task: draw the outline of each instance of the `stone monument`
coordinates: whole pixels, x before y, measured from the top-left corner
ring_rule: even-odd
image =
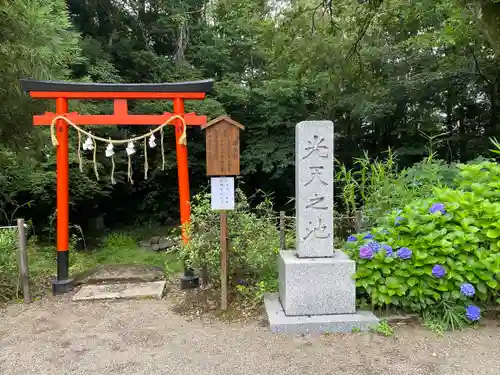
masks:
[[[329,121],[305,121],[296,125],[296,195],[296,250],[280,251],[278,262],[279,276],[279,293],[265,295],[265,305],[270,325],[272,331],[302,334],[309,333],[340,332],[350,332],[354,329],[359,330],[368,330],[370,326],[378,324],[378,320],[372,312],[356,311],[356,296],[354,276],[356,263],[340,250],[334,250],[333,202],[334,190],[333,184],[334,178],[334,138],[333,123]]]

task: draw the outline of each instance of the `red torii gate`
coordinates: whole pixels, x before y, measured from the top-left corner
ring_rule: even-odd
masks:
[[[184,113],[184,100],[202,100],[212,88],[214,80],[208,80],[174,83],[144,84],[79,83],[75,83],[59,81],[43,81],[23,79],[20,86],[35,99],[56,99],[56,113],[47,112],[42,115],[35,115],[33,121],[34,125],[51,125],[56,116],[64,116],[77,125],[161,125],[174,115],[182,115],[187,125],[202,125],[208,122],[206,116],[198,116],[194,113]],[[69,125],[63,120],[56,120],[56,135],[58,142],[56,154],[57,164],[57,279],[53,281],[53,294],[67,293],[72,287],[72,282],[69,278],[69,172],[68,145],[68,135]],[[182,239],[185,244],[189,241],[184,227],[190,220],[190,196],[187,145],[178,142],[184,131],[184,127],[181,120],[174,120],[173,124],[175,128],[181,224],[182,224]],[[166,112],[162,115],[129,115],[128,110],[127,100],[140,99],[173,100],[173,114]],[[90,100],[114,100],[114,115],[81,115],[75,112],[68,113],[68,103],[69,99]],[[189,284],[190,275],[186,275]]]

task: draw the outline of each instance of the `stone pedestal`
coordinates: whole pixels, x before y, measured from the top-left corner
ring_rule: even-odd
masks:
[[[341,251],[337,250],[334,257],[324,258],[299,258],[295,251],[280,251],[278,262],[279,274],[279,293],[265,295],[265,307],[271,331],[277,333],[302,334],[318,334],[330,332],[339,332],[366,331],[378,324],[378,318],[370,311],[356,311],[355,302],[355,282],[352,277],[355,273],[355,262],[351,260]]]
[[[295,251],[282,251],[279,255],[278,265],[279,269],[279,295],[282,306],[286,315],[290,316],[305,315],[348,314],[355,313],[355,282],[353,278],[355,271],[355,262],[351,260],[341,251],[337,251],[334,258],[297,258]]]
[[[266,312],[271,332],[296,335],[334,333],[348,333],[356,331],[367,331],[372,327],[376,327],[379,321],[373,313],[368,311],[359,311],[353,314],[308,315],[294,316],[288,316],[285,314],[279,299],[278,293],[266,294],[264,298]]]

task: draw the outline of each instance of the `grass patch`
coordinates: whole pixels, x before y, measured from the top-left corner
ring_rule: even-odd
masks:
[[[382,321],[377,325],[369,328],[373,331],[380,335],[387,337],[393,335],[394,331],[393,329],[387,321]]]
[[[140,264],[161,267],[167,276],[182,272],[183,268],[182,262],[179,261],[176,250],[170,253],[142,250],[138,248],[136,236],[132,233],[122,232],[114,232],[104,237],[100,246],[91,251],[70,251],[70,275],[74,275],[87,270],[98,265],[125,264]],[[39,246],[32,244],[29,249],[29,267],[30,275],[35,293],[39,293],[49,285],[52,278],[56,271],[56,249],[52,246]]]

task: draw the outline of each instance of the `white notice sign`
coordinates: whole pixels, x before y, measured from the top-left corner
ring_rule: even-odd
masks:
[[[211,206],[213,210],[234,210],[235,202],[234,177],[211,177]]]

